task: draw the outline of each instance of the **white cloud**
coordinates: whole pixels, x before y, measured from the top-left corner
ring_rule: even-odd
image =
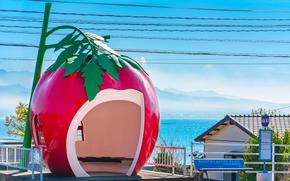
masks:
[[[290,83],[287,82],[283,83],[279,80],[276,81],[271,79],[263,81],[253,78],[245,78],[244,75],[232,75],[230,72],[227,74],[210,73],[206,71],[208,73],[182,72],[175,73],[165,72],[167,71],[155,68],[147,68],[148,72],[156,87],[164,88],[173,88],[185,91],[202,90],[213,90],[219,93],[244,98],[275,102],[278,103],[290,103]]]
[[[262,67],[257,67],[257,70],[269,71],[273,71],[274,70],[273,67],[265,66],[260,66]]]
[[[203,69],[206,70],[210,70],[214,67],[213,66],[212,64],[207,64],[203,66]]]
[[[147,62],[145,57],[139,57],[141,58],[135,57],[135,60],[139,62],[139,63],[146,64]]]

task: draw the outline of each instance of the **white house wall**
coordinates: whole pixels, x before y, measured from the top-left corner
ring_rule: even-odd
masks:
[[[247,141],[250,137],[250,136],[243,131],[238,127],[237,126],[228,124],[228,125],[223,128],[212,136],[206,138],[205,143],[243,143]],[[205,148],[205,152],[243,152],[244,148],[243,147],[231,146],[220,146],[206,145]],[[209,176],[210,178],[218,180],[224,180],[224,174],[222,173],[210,173]],[[207,155],[207,158],[219,158],[223,159],[225,155]]]

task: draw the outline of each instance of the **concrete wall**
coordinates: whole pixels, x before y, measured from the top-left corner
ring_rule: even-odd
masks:
[[[247,141],[250,138],[248,134],[247,134],[239,128],[237,126],[228,124],[227,126],[226,126],[215,134],[207,138],[206,137],[205,143],[243,143]],[[205,152],[243,152],[244,148],[243,147],[235,146],[222,146],[210,145],[206,145],[205,148]],[[225,176],[223,173],[209,173],[209,177],[213,179],[220,180],[225,180],[230,181],[228,177],[229,175],[228,173],[225,179]],[[224,155],[207,155],[207,159],[208,158],[224,159]]]

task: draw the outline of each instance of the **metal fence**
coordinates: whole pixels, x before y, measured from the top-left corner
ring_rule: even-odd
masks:
[[[8,168],[12,168],[31,171],[32,177],[33,180],[35,177],[35,172],[39,172],[39,179],[42,181],[43,179],[43,172],[42,153],[42,149],[40,148],[25,148],[15,145],[0,145],[0,165]]]
[[[244,156],[254,156],[258,160],[259,152],[251,152],[245,151],[250,147],[254,148],[260,146],[257,144],[231,143],[201,143],[191,142],[190,165],[190,175],[193,176],[194,170],[194,159],[213,159],[230,158],[237,157],[244,158]],[[286,148],[290,149],[290,145],[278,144],[272,144],[272,162],[266,162],[267,165],[271,165],[271,170],[273,179],[274,181],[275,174],[290,174],[290,161],[283,161],[279,162],[274,160],[279,160],[278,157],[283,157],[289,160],[290,153],[279,153],[279,148]],[[254,165],[261,165],[264,163],[260,161],[253,162],[245,162],[245,164],[248,168]],[[252,171],[247,171],[247,173],[257,173],[263,170],[254,170]],[[280,170],[281,166],[278,165],[284,165],[284,170]],[[254,149],[258,151],[258,148]],[[279,167],[279,169],[275,168]]]
[[[177,174],[175,173],[181,174],[185,174],[186,170],[186,148],[184,147],[164,146],[155,146],[155,147],[151,156],[147,163],[149,165],[154,165],[155,169],[158,171],[170,172],[173,174]]]

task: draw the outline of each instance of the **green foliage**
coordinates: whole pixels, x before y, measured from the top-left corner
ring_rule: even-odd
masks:
[[[114,79],[117,80],[119,79],[118,71],[123,68],[127,67],[129,65],[134,68],[145,72],[143,68],[134,60],[126,56],[113,54],[113,53],[103,49],[96,42],[100,41],[101,38],[96,35],[89,33],[82,33],[79,29],[75,28],[73,32],[72,32],[67,35],[55,45],[55,51],[62,50],[56,60],[46,71],[54,71],[61,67],[66,69],[64,76],[66,77],[70,75],[75,72],[82,72],[82,76],[85,80],[84,85],[89,100],[91,101],[96,95],[100,91],[99,86],[103,84],[102,76],[103,77],[105,71]],[[106,43],[110,36],[104,36],[104,40]],[[79,40],[81,36],[83,39]]]
[[[146,72],[138,62],[134,60],[129,57],[123,55],[122,54],[120,58],[121,60],[126,62],[134,68],[138,70],[141,70],[145,72],[146,74]]]
[[[7,131],[8,135],[19,136],[23,137],[24,135],[24,133],[26,121],[28,118],[28,104],[20,102],[19,101],[17,108],[16,106],[15,115],[10,116],[6,116],[5,121],[5,126],[7,127]]]
[[[106,35],[104,36],[103,37],[105,42],[109,42],[107,41],[112,37],[110,35]]]
[[[64,37],[57,45],[58,46],[56,46],[54,51],[56,51],[60,49],[68,43],[66,42],[68,42],[72,39],[75,32],[74,30],[73,32]]]
[[[118,70],[119,70],[121,65],[120,65],[119,60],[117,64],[110,55],[102,54],[103,55],[99,55],[96,59],[96,60],[101,67],[106,71],[108,72],[110,76],[116,80],[118,80],[119,79],[118,74]]]
[[[262,114],[276,115],[280,113],[279,111],[275,110],[269,110],[262,108],[256,108],[258,109],[253,109],[251,112],[252,115],[264,115]]]
[[[64,75],[64,76],[68,76],[72,74],[73,72],[78,71],[83,64],[84,64],[87,57],[87,54],[86,53],[82,53],[78,56],[75,56],[70,59],[68,59],[67,63],[66,61],[63,67],[67,70],[66,71]]]
[[[90,100],[94,99],[95,95],[99,92],[99,86],[103,84],[103,82],[102,77],[104,73],[98,65],[91,61],[89,62],[88,62],[82,70],[83,74],[81,75],[85,78],[85,82],[84,84],[88,97],[89,101]]]
[[[290,144],[290,140],[289,138],[290,134],[290,130],[286,130],[281,138],[278,136],[277,132],[273,131],[273,143],[278,144]],[[258,155],[244,155],[244,161],[247,162],[258,162]],[[285,156],[277,155],[275,157],[275,161],[278,162],[289,162],[290,160],[289,156],[283,155]],[[278,153],[290,153],[289,147],[284,147],[276,146],[275,148],[275,152]],[[277,164],[276,166],[275,164],[275,170],[278,171],[286,171],[290,169],[286,166],[288,165]],[[258,147],[256,146],[250,146],[246,148],[245,152],[248,153],[258,153]],[[254,174],[245,174],[247,175],[243,175],[243,179],[244,181],[246,176],[248,181],[255,181],[256,179],[256,175]],[[254,170],[260,171],[263,170],[263,165],[257,165],[249,164],[245,166],[248,167],[255,169]],[[285,178],[288,176],[282,174],[280,175],[276,174],[275,176],[275,180],[285,180],[290,178]],[[256,138],[250,138],[247,143],[252,144],[258,144],[258,137],[254,137]],[[266,168],[267,168],[268,171],[273,169],[272,168],[271,164],[267,164]]]
[[[65,49],[65,50],[60,53],[54,64],[53,64],[46,70],[49,71],[55,71],[57,69],[65,62],[70,58],[76,55],[74,54],[77,52],[80,45],[80,41],[76,42],[70,46],[66,48]]]

